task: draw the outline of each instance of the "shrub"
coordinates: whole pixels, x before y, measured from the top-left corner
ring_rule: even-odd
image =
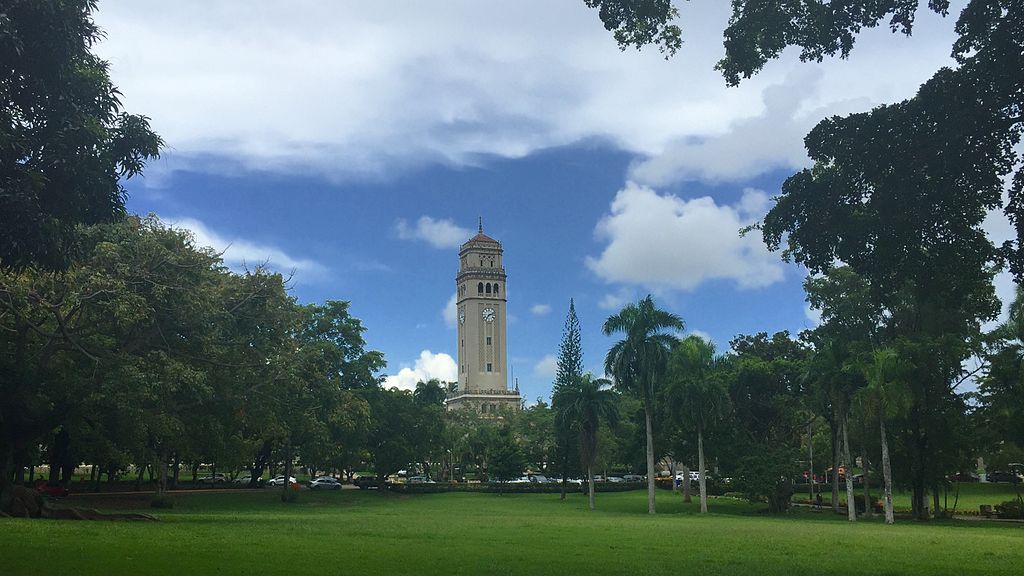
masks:
[[[1024,510],[1021,506],[1021,502],[1018,500],[1011,500],[995,506],[995,510],[1000,518],[1024,518]]]

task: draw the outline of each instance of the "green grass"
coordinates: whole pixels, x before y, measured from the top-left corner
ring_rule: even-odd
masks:
[[[981,504],[986,504],[994,506],[1017,498],[1014,486],[1008,483],[961,483],[958,501],[956,498],[956,486],[951,487],[947,495],[940,492],[939,499],[940,506],[947,506],[952,510],[956,499],[956,511],[961,512],[978,512]],[[898,510],[911,509],[911,495],[909,491],[896,491],[894,495],[894,507]],[[822,495],[826,503],[830,502],[831,488],[830,484],[822,487]],[[871,491],[872,496],[880,499],[883,495],[880,487],[872,486]],[[845,486],[841,486],[840,495],[841,502],[845,503]],[[858,499],[862,498],[862,488],[858,486],[855,490]],[[794,499],[807,499],[807,494],[794,495]],[[931,504],[930,496],[927,503]]]
[[[783,517],[768,517],[746,503],[724,499],[712,501],[712,515],[700,516],[678,496],[659,491],[659,515],[647,516],[645,492],[598,494],[598,512],[589,512],[583,495],[572,495],[563,503],[554,495],[502,495],[459,493],[408,496],[349,490],[329,493],[302,493],[299,504],[280,504],[275,491],[178,495],[174,510],[159,511],[160,523],[68,522],[0,519],[0,559],[3,574],[162,574],[187,572],[205,574],[508,574],[523,575],[677,574],[980,574],[1011,573],[1024,563],[1024,528],[1018,525],[956,522],[886,526],[874,521],[850,524],[832,514],[804,512]],[[125,509],[144,506],[147,500],[84,496],[68,504]]]

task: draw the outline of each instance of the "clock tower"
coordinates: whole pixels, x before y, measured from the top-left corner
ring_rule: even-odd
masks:
[[[477,234],[462,245],[459,252],[460,266],[456,277],[457,309],[458,390],[450,395],[447,402],[449,409],[471,407],[485,414],[496,414],[503,410],[517,410],[521,407],[518,390],[508,390],[506,313],[507,297],[506,276],[502,259],[503,251],[501,243],[484,234],[481,221]]]

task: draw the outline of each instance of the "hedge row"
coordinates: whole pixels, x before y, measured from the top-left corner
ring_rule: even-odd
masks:
[[[555,483],[436,483],[434,484],[388,484],[388,489],[395,492],[405,494],[420,494],[450,492],[514,493],[560,493],[562,484]],[[595,492],[617,492],[646,489],[646,482],[633,482],[611,483],[604,482],[595,484]],[[566,487],[568,492],[586,492],[586,486],[569,483]]]

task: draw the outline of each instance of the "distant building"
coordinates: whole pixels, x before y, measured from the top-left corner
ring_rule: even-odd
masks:
[[[456,277],[458,328],[457,334],[458,366],[458,390],[450,391],[446,403],[449,409],[475,409],[484,414],[493,414],[503,410],[519,410],[521,406],[519,391],[509,389],[507,365],[507,326],[506,319],[507,291],[506,276],[502,260],[503,251],[501,243],[483,234],[482,220],[477,234],[462,245],[459,252],[460,266]]]

